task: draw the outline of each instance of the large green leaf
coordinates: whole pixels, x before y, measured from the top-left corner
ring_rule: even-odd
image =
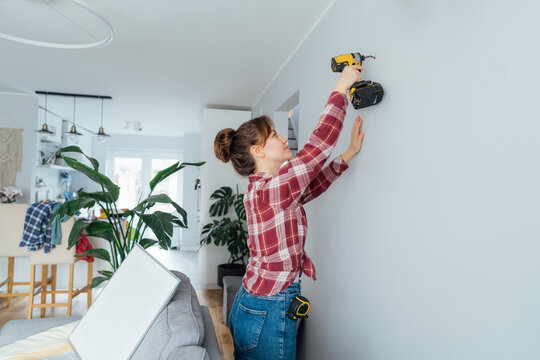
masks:
[[[110,242],[115,242],[118,240],[114,233],[116,233],[114,227],[109,223],[105,221],[98,220],[94,220],[86,229],[87,235],[102,238]]]
[[[240,220],[246,221],[246,214],[245,207],[243,202],[244,196],[243,194],[238,194],[240,195],[237,195],[234,201],[234,208],[237,215]]]
[[[72,248],[74,246],[78,243],[79,239],[80,236],[83,232],[90,224],[90,222],[85,221],[81,219],[78,219],[74,224],[71,230],[68,241],[68,249]]]
[[[185,163],[179,164],[179,162],[178,162],[163,170],[159,171],[151,181],[150,184],[150,188],[152,192],[156,185],[165,179],[169,176],[180,170],[186,166],[201,166],[206,162],[190,163]]]
[[[80,209],[93,207],[95,205],[95,201],[92,199],[76,199],[67,201],[60,206],[55,212],[51,218],[48,225],[49,226],[53,221],[56,217],[60,217],[61,220],[65,216],[73,216],[76,212],[80,210]]]
[[[67,165],[76,170],[77,170],[85,175],[90,179],[95,182],[105,187],[110,193],[112,197],[113,201],[118,200],[119,194],[119,187],[112,182],[109,178],[93,169],[81,163],[74,158],[64,157]]]
[[[102,282],[110,280],[109,279],[109,278],[102,276],[97,276],[99,277],[94,277],[92,281],[91,287],[94,288],[100,285]]]
[[[159,242],[157,240],[147,239],[149,238],[145,238],[139,241],[139,245],[145,249],[146,249],[154,245]]]
[[[98,220],[94,220],[94,221],[90,223],[86,230],[88,234],[101,233],[114,230],[114,228],[109,222]]]
[[[99,273],[110,279],[114,274],[114,272],[106,270],[99,270],[98,273]]]
[[[98,248],[94,249],[90,249],[75,255],[77,257],[81,257],[90,256],[110,262],[110,257],[109,252],[105,249]]]
[[[78,193],[78,197],[81,198],[87,198],[106,203],[112,203],[114,202],[112,196],[109,192],[98,192],[88,193],[83,191],[79,191]]]
[[[99,169],[99,164],[97,160],[93,158],[89,157],[77,146],[68,146],[57,151],[56,154],[57,157],[65,157],[61,154],[68,152],[80,153],[81,154],[85,156],[91,163],[94,169],[94,170],[98,171]]]
[[[163,212],[159,211],[155,211],[154,213],[141,215],[142,220],[154,233],[158,239],[161,247],[167,249],[166,244],[170,247],[170,243],[173,232],[173,224],[174,216],[168,213]]]
[[[188,227],[186,223],[182,222],[184,221],[176,217],[172,220],[173,223],[178,225],[183,228],[187,228]]]
[[[213,237],[215,237],[215,232],[219,231],[219,227],[220,223],[217,219],[212,222],[207,224],[202,228],[201,235],[207,235],[203,237],[202,237],[200,241],[200,245],[209,244],[211,243]]]
[[[218,200],[212,204],[210,208],[210,216],[221,216],[227,214],[229,210],[229,208],[233,203],[235,197],[232,193],[232,188],[225,186],[217,190],[211,195],[211,200]]]
[[[144,200],[140,203],[127,214],[131,215],[132,212],[141,212],[144,208],[148,209],[154,206],[155,203],[160,203],[171,204],[175,209],[182,217],[184,226],[182,227],[187,227],[187,214],[185,210],[181,206],[175,202],[166,194],[157,194],[151,196]]]

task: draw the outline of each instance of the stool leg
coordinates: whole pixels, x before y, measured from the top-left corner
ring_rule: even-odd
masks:
[[[93,264],[92,262],[88,262],[88,274],[87,276],[88,278],[87,302],[87,307],[90,308],[92,301],[92,288],[91,288],[93,272]]]
[[[51,285],[51,290],[54,292],[50,295],[52,295],[52,302],[54,305],[55,301],[55,295],[54,291],[56,291],[56,279],[57,269],[57,265],[55,264],[56,265],[51,265],[51,274],[52,278]]]
[[[14,277],[13,279],[14,273],[14,257],[9,257],[8,260],[8,276],[7,293],[10,294],[13,292],[13,287]],[[9,307],[11,304],[11,296],[7,296],[7,306]]]
[[[28,297],[27,319],[31,319],[32,318],[32,314],[34,297],[35,277],[35,265],[31,265],[30,274],[29,292]]]
[[[70,264],[69,282],[68,289],[68,297],[67,312],[67,316],[71,316],[72,307],[73,289],[73,278],[74,268],[74,264]]]
[[[46,265],[42,265],[42,273],[41,294],[41,304],[46,304],[46,292],[48,287],[47,280],[48,266]],[[40,317],[44,317],[45,313],[45,309],[43,306],[40,310]]]

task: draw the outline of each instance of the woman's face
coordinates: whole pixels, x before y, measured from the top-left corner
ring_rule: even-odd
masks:
[[[274,162],[274,161],[282,163],[286,161],[291,159],[292,153],[287,144],[287,138],[280,136],[273,128],[270,135],[267,139],[264,148],[263,146],[263,151],[267,160]]]

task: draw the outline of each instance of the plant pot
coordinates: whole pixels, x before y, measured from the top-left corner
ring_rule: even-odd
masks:
[[[222,264],[218,265],[218,285],[223,288],[223,277],[226,276],[243,276],[245,273],[246,269],[245,265],[239,264]]]

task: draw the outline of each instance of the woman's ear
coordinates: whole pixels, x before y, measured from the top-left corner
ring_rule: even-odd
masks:
[[[265,157],[265,155],[261,146],[257,145],[252,145],[250,148],[250,152],[254,158],[254,159],[263,158]]]

